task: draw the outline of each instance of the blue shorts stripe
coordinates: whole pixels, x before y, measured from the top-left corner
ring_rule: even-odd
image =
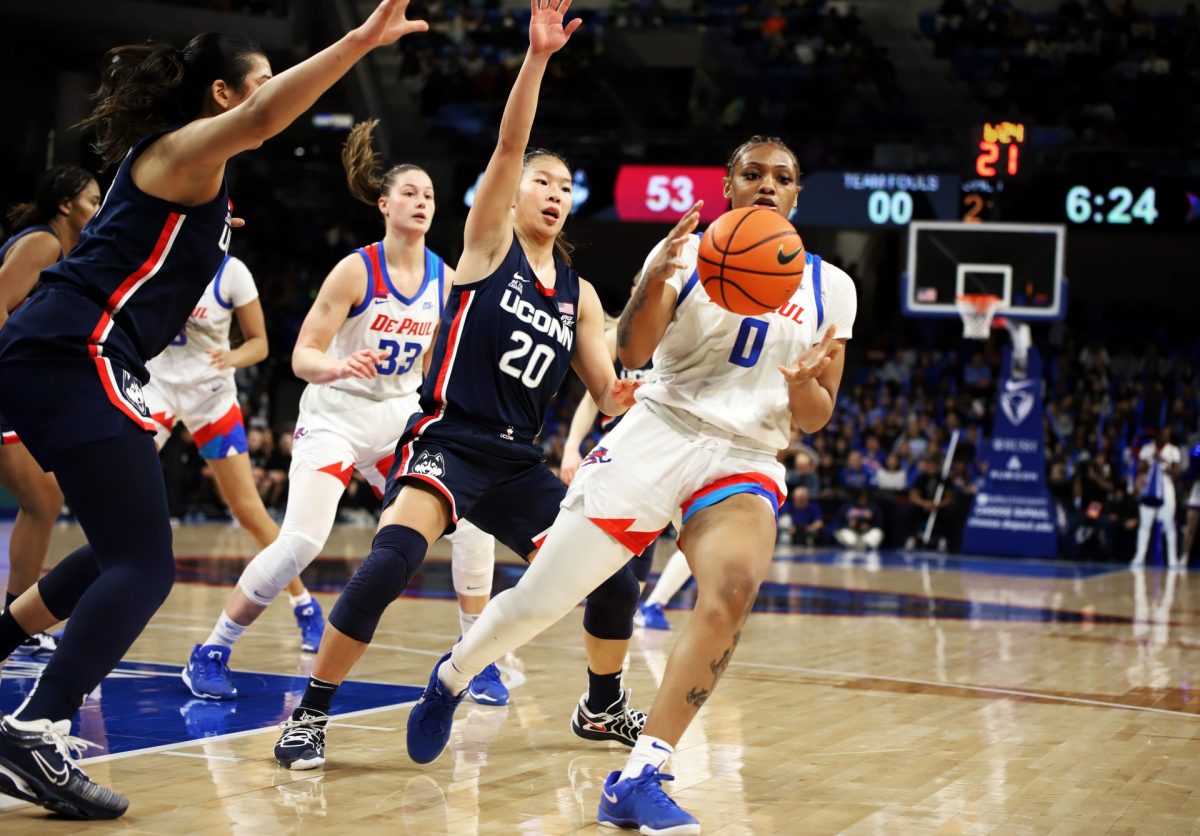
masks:
[[[717,504],[725,499],[738,494],[747,493],[759,495],[767,500],[777,516],[779,512],[778,497],[757,483],[744,483],[724,487],[695,500],[681,520],[685,523],[698,511]]]

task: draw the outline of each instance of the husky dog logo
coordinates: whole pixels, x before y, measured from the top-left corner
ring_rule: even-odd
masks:
[[[508,425],[504,431],[500,434],[500,438],[511,441],[514,440],[514,433],[515,435],[514,426]]]
[[[423,451],[418,457],[411,468],[411,472],[418,475],[441,477],[445,475],[445,467],[443,458],[441,453],[437,453],[431,454],[427,451]]]
[[[592,464],[606,463],[611,461],[606,447],[594,447],[583,460],[580,467],[586,466]]]
[[[149,416],[143,391],[140,382],[126,371],[121,369],[121,388],[124,399],[140,413],[144,416]]]

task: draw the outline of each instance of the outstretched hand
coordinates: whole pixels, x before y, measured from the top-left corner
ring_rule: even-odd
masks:
[[[429,30],[425,20],[409,20],[405,17],[410,0],[383,0],[370,16],[358,28],[356,32],[370,48],[387,45],[395,42],[405,35]]]
[[[550,55],[562,48],[573,34],[582,24],[582,19],[577,17],[568,24],[563,24],[564,17],[570,6],[572,0],[531,0],[531,15],[529,29],[530,52],[537,55]]]
[[[835,343],[836,325],[830,325],[823,339],[800,355],[793,367],[779,366],[779,370],[789,386],[798,386],[811,379],[819,378],[841,351],[841,343]]]
[[[699,222],[703,201],[697,201],[681,218],[666,238],[664,244],[646,266],[644,278],[649,275],[658,278],[667,278],[687,266],[681,259],[683,247],[695,230]]]

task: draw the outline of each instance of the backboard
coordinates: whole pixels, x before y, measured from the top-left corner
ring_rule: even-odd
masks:
[[[905,316],[936,317],[958,317],[956,297],[966,294],[992,294],[1003,300],[997,315],[1019,320],[1044,321],[1062,319],[1066,312],[1066,281],[1063,271],[1065,252],[1065,227],[1060,225],[916,221],[909,224],[907,267],[902,279],[902,305]]]

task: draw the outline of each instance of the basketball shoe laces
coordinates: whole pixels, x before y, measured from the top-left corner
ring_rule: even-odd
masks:
[[[306,712],[298,719],[288,719],[279,725],[283,733],[278,745],[284,747],[316,745],[322,741],[326,729],[332,724],[327,716],[317,716]]]
[[[630,692],[623,692],[621,700],[609,707],[610,710],[616,708],[616,712],[605,711],[594,714],[588,711],[584,718],[594,726],[599,726],[600,730],[607,730],[621,735],[630,739],[635,739],[645,724],[647,717],[645,713],[629,707]]]
[[[642,772],[637,778],[631,779],[632,783],[644,791],[651,802],[658,808],[674,810],[679,806],[673,801],[661,787],[661,781],[673,781],[676,776],[661,773],[656,770]]]

